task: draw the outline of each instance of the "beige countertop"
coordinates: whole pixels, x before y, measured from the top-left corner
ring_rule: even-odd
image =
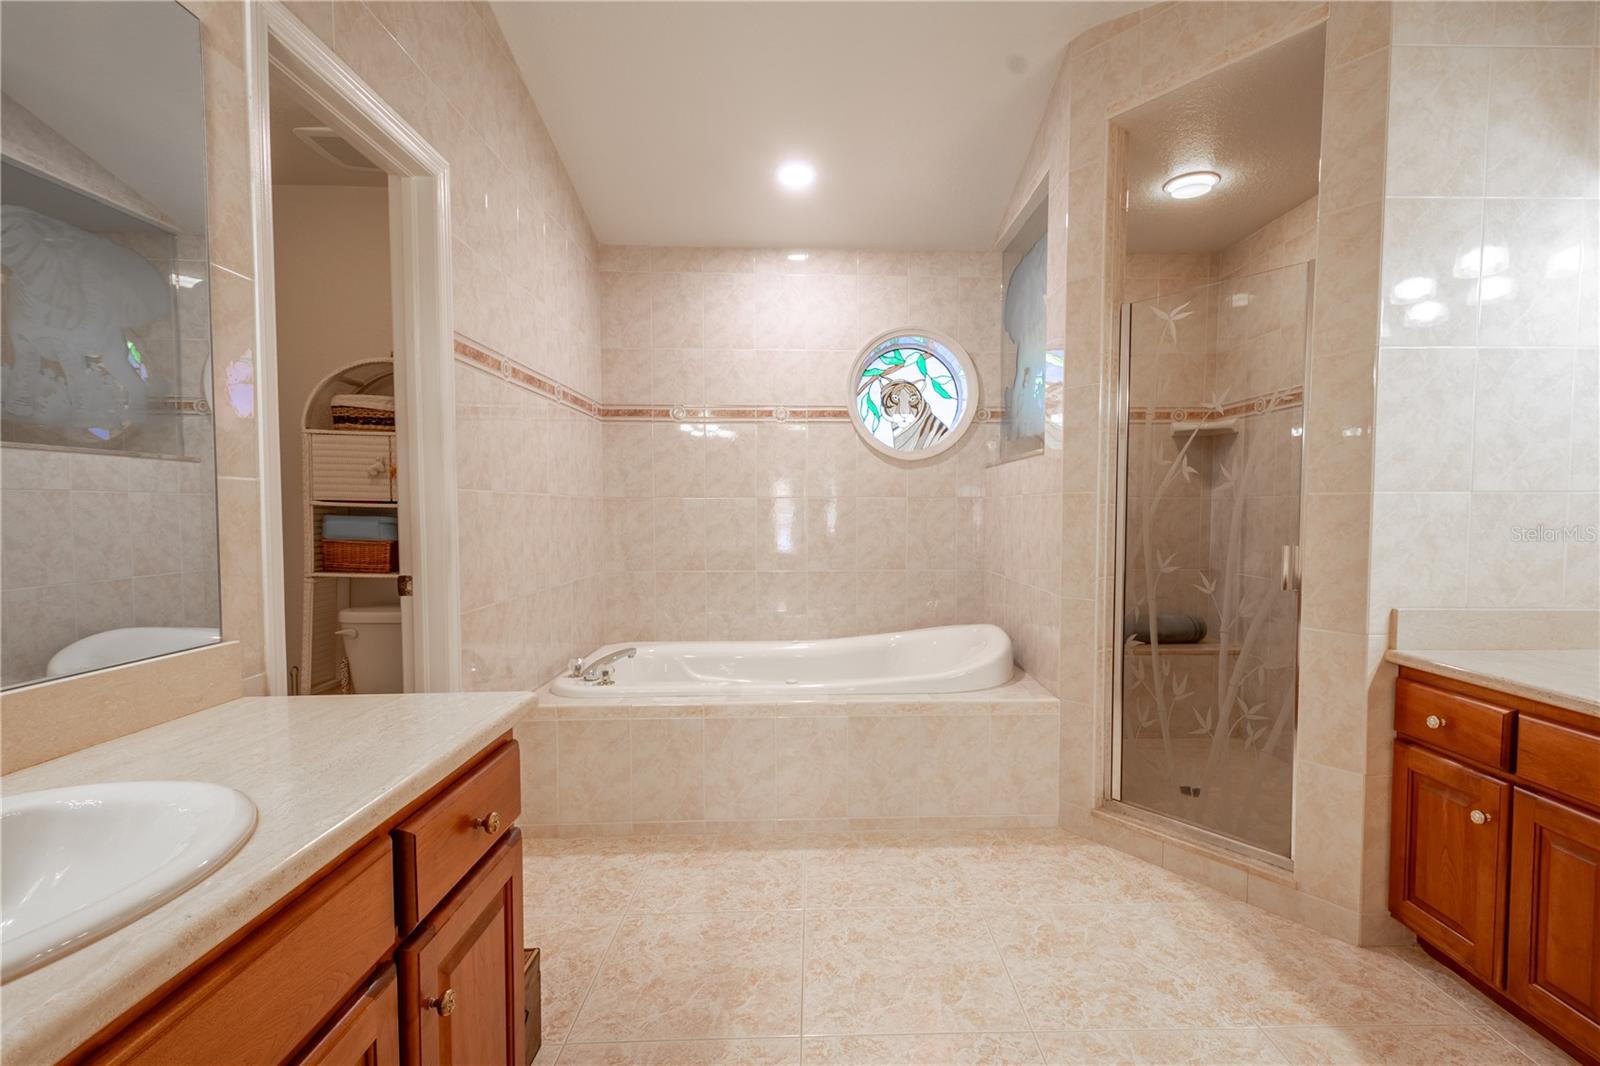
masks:
[[[1552,705],[1600,717],[1600,651],[1593,649],[1551,650],[1457,649],[1391,649],[1386,656],[1390,662]]]
[[[189,779],[233,786],[251,798],[259,810],[258,825],[241,850],[212,876],[133,923],[100,940],[0,986],[4,1017],[0,1056],[8,1066],[52,1063],[238,930],[502,734],[531,709],[531,693],[484,693],[256,698],[237,700],[1,777],[0,792],[7,794],[78,784],[146,779]]]

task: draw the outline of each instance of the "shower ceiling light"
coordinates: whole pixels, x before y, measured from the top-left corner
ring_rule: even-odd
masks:
[[[809,254],[801,251],[788,253],[787,259],[792,262],[803,262],[809,260]]]
[[[791,160],[780,165],[775,172],[776,179],[781,186],[792,191],[799,191],[807,189],[815,183],[817,175],[815,165],[802,160]]]
[[[1175,176],[1163,184],[1162,189],[1175,199],[1188,199],[1202,196],[1210,192],[1221,181],[1221,176],[1217,173],[1209,171],[1196,171]]]

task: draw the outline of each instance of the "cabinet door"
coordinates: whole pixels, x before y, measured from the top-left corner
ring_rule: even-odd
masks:
[[[405,1062],[412,1066],[524,1066],[521,833],[513,828],[419,926],[400,950],[402,1037]]]
[[[1600,818],[1518,788],[1514,798],[1513,865],[1508,954],[1507,989],[1514,1001],[1600,1059]]]
[[[1402,743],[1395,746],[1390,883],[1390,908],[1394,916],[1424,939],[1485,980],[1498,984],[1505,924],[1504,897],[1508,855],[1505,815],[1509,810],[1510,785],[1426,750]]]
[[[385,966],[361,994],[302,1056],[295,1060],[298,1066],[399,1066],[400,1026],[396,972],[393,964]]]

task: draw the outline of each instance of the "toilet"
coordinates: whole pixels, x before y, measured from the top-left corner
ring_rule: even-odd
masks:
[[[353,689],[357,693],[397,693],[403,691],[403,664],[401,642],[401,610],[398,605],[342,608],[338,614],[340,636],[345,657],[348,662]]]

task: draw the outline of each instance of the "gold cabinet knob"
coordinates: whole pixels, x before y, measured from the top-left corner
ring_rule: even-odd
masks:
[[[438,998],[430,1001],[428,1005],[442,1017],[446,1017],[452,1014],[456,1007],[457,997],[453,988],[447,990]]]
[[[1445,724],[1446,720],[1438,715],[1430,714],[1425,720],[1425,724],[1429,729],[1436,730],[1442,728]]]
[[[1492,815],[1481,810],[1473,809],[1469,815],[1471,822],[1476,825],[1483,825],[1492,821]]]
[[[496,811],[491,811],[485,817],[476,820],[474,824],[492,835],[499,833],[502,824],[500,814]]]

